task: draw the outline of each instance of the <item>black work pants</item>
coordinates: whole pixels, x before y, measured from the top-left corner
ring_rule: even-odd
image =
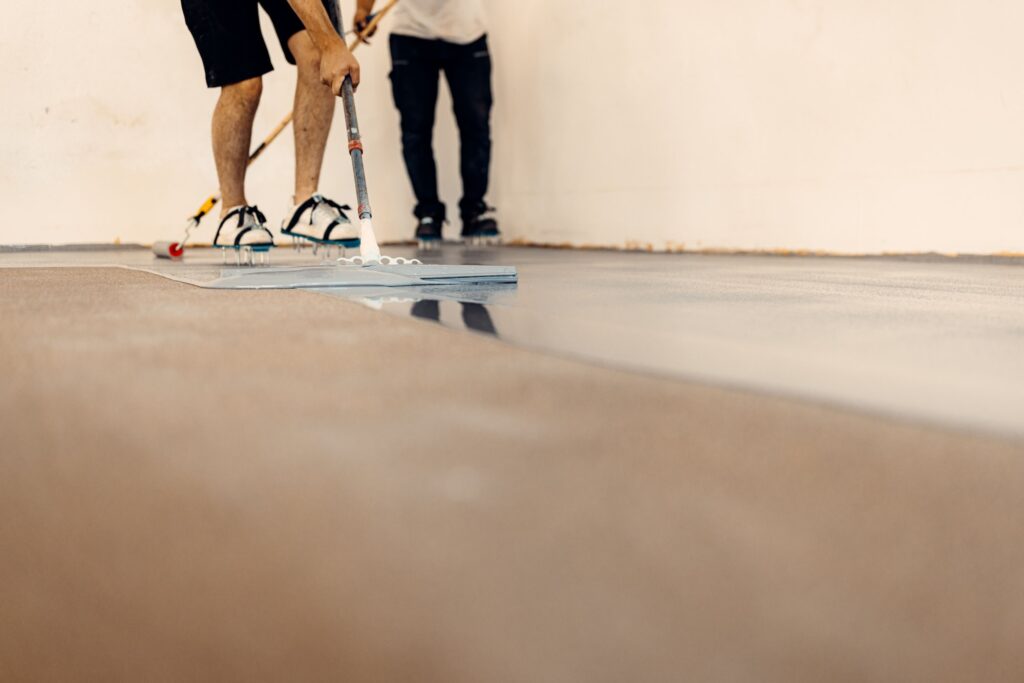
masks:
[[[403,155],[417,201],[416,216],[445,217],[445,209],[438,196],[437,173],[432,144],[440,74],[444,71],[451,93],[461,143],[460,160],[463,194],[459,208],[462,216],[479,214],[488,188],[491,151],[490,117],[493,101],[491,82],[491,62],[486,35],[465,46],[438,40],[429,40],[393,34],[390,38],[392,65],[391,80],[394,99],[400,114]]]

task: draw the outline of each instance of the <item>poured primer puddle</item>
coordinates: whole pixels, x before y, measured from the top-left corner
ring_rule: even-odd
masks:
[[[403,287],[490,284],[516,284],[517,272],[513,266],[487,266],[420,264],[380,265],[344,265],[328,263],[314,266],[238,267],[220,270],[213,279],[208,269],[190,272],[176,264],[159,264],[141,269],[196,286],[213,289],[267,289],[342,288],[396,288]]]
[[[140,249],[133,251],[108,252],[86,251],[57,252],[45,251],[0,255],[0,267],[118,267],[150,273],[179,282],[209,289],[249,289],[400,288],[464,286],[480,286],[486,284],[515,285],[519,279],[516,266],[495,263],[480,265],[464,258],[456,258],[452,264],[434,263],[415,263],[359,265],[342,264],[332,259],[325,259],[283,248],[276,249],[271,253],[272,265],[255,267],[223,265],[218,249],[190,249],[183,261],[173,261],[154,258],[150,252]]]
[[[509,266],[460,266],[404,264],[400,265],[330,265],[311,267],[283,267],[230,272],[213,281],[199,286],[217,289],[287,289],[337,287],[401,287],[488,284],[515,284],[517,280],[516,268]]]

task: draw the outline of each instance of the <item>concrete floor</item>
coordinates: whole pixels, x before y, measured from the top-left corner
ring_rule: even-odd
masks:
[[[788,396],[883,416],[1024,439],[1024,261],[1006,259],[989,262],[935,259],[798,258],[655,254],[529,249],[466,249],[448,244],[444,250],[424,253],[407,247],[389,247],[388,252],[438,263],[516,265],[520,272],[519,286],[321,289],[320,293],[352,299],[383,311],[491,334],[516,345],[609,366],[776,395]],[[218,252],[194,251],[185,264],[157,261],[145,250],[0,254],[0,265],[70,265],[119,263],[200,284],[250,269],[222,268]],[[321,264],[319,258],[278,248],[273,258],[276,265]]]
[[[759,336],[781,347],[800,306],[812,308],[832,327],[827,335],[806,322],[801,334],[834,339],[836,351],[883,367],[920,342],[931,324],[944,354],[985,333],[984,362],[961,355],[1002,398],[1019,368],[1005,353],[1018,327],[1019,268],[923,264],[941,282],[921,276],[917,264],[842,262],[840,267],[894,284],[899,303],[886,315],[885,297],[862,297],[853,304],[863,335],[847,346],[827,310],[831,262],[799,277],[800,260],[719,260],[503,250],[493,258],[515,258],[523,282],[481,303],[497,335],[558,352],[544,355],[490,338],[380,314],[329,293],[211,291],[117,268],[9,268],[0,270],[0,548],[0,680],[708,681],[1021,680],[1024,662],[1018,643],[1024,624],[1024,549],[1015,541],[1024,506],[1024,442],[999,427],[967,419],[968,430],[945,428],[939,412],[905,421],[891,408],[839,410],[840,400],[810,401],[677,381],[678,365],[659,365],[639,374],[572,360],[588,330],[610,330],[601,364],[618,365],[616,329],[632,335],[624,300],[659,325],[665,310],[684,309],[668,330],[704,329],[723,344],[728,330],[756,350]],[[362,291],[364,303],[432,319],[434,299],[441,322],[487,331],[479,308],[465,309],[448,294],[400,302]],[[675,281],[652,303],[619,282]],[[935,383],[913,381],[923,362],[896,379],[926,401]],[[41,265],[38,255],[0,255],[0,265]],[[675,358],[656,349],[665,337],[654,333],[639,357]],[[714,315],[716,305],[754,316],[731,324]],[[750,288],[759,276],[767,287],[762,317]],[[801,302],[783,294],[810,280],[818,283]],[[546,331],[565,317],[564,338]]]

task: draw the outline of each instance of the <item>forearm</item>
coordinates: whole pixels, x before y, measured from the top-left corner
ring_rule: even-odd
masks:
[[[375,4],[375,0],[357,0],[357,9],[367,14],[371,14]]]
[[[338,43],[345,44],[320,0],[288,0],[289,4],[299,17],[313,42],[322,53],[329,49],[336,48]]]

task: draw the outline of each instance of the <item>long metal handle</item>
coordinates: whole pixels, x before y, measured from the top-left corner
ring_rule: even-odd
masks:
[[[363,149],[356,110],[353,84],[350,76],[346,76],[343,83],[342,96],[347,135],[357,199],[360,222],[360,254],[363,259],[369,261],[380,261],[381,255],[372,224],[372,209],[370,204],[363,158]],[[374,19],[362,34],[368,35],[386,12],[396,3],[391,1]],[[334,9],[333,18],[337,21],[336,28],[340,36],[344,34],[344,30],[336,0],[332,0]]]
[[[357,198],[360,223],[360,254],[364,262],[380,262],[381,254],[372,223],[372,209],[370,204],[363,160],[363,150],[354,100],[354,90],[350,76],[346,77],[343,83],[342,95],[353,175]]]
[[[351,158],[360,219],[372,219],[372,210],[369,199],[363,159],[363,149],[354,99],[354,90],[351,79],[348,75],[344,80],[342,96],[349,150]]]

